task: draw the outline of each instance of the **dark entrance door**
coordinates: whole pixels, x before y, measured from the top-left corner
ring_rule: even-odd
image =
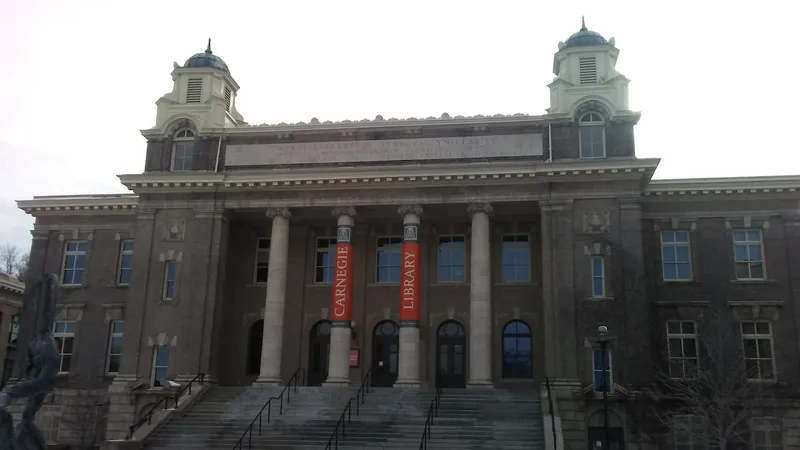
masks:
[[[438,382],[441,387],[446,388],[462,388],[466,387],[465,363],[466,347],[466,342],[465,331],[462,325],[455,321],[447,321],[440,326],[437,333],[437,372],[439,376]]]
[[[603,448],[604,436],[604,427],[588,427],[588,437],[589,441],[588,450],[607,450]],[[609,450],[624,450],[624,432],[623,428],[615,427],[609,427]]]
[[[375,326],[373,334],[372,376],[372,385],[378,387],[391,387],[397,379],[398,373],[399,331],[397,324],[391,321],[382,321]]]
[[[310,336],[309,359],[307,382],[307,386],[321,386],[326,379],[328,375],[329,349],[330,341],[331,323],[327,321],[320,321],[311,329]]]
[[[248,377],[253,376],[258,376],[260,371],[260,367],[263,338],[263,331],[264,321],[260,320],[251,325],[248,335],[248,347],[246,367],[246,374]]]

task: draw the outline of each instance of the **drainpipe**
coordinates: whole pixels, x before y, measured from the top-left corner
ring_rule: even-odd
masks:
[[[551,123],[548,123],[548,157],[547,162],[552,162],[552,132]]]
[[[214,173],[218,173],[218,169],[220,156],[221,148],[222,135],[220,135],[218,142],[218,146],[216,154],[215,165],[215,169]]]

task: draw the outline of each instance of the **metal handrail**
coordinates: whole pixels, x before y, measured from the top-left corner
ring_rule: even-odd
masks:
[[[164,404],[164,410],[168,410],[169,406],[170,400],[174,400],[175,408],[177,408],[179,400],[184,392],[188,391],[191,396],[193,383],[197,381],[202,385],[204,383],[205,373],[199,373],[185,386],[175,392],[174,397],[170,396],[166,396],[151,406],[148,412],[141,417],[131,425],[129,427],[129,431],[124,440],[131,440],[136,430],[137,430],[146,423],[151,425],[152,416],[162,403]]]
[[[442,393],[442,389],[439,382],[439,378],[437,375],[435,394],[434,398],[431,400],[427,416],[420,443],[419,450],[427,450],[428,442],[431,438],[431,427],[434,421],[434,417],[438,417],[438,414],[440,406],[440,401]]]
[[[244,450],[244,445],[245,437],[247,437],[247,449],[250,450],[252,447],[252,438],[253,432],[256,422],[258,422],[258,436],[261,436],[264,409],[267,411],[267,423],[271,422],[271,404],[273,400],[279,401],[279,415],[282,415],[283,409],[283,398],[286,393],[286,404],[291,402],[292,383],[294,382],[293,391],[297,392],[298,381],[300,381],[300,385],[304,385],[305,381],[305,369],[299,367],[289,379],[286,385],[278,396],[273,396],[266,402],[250,424],[245,430],[233,448],[235,450]]]
[[[324,450],[338,450],[339,438],[339,431],[341,427],[342,440],[346,435],[346,426],[351,423],[352,409],[352,403],[355,399],[356,409],[356,416],[360,415],[360,405],[364,403],[366,396],[369,391],[371,380],[371,375],[372,369],[369,369],[363,379],[355,397],[349,399]]]
[[[550,387],[549,377],[545,377],[545,383],[547,392],[549,409],[551,420],[552,431],[553,439],[553,447],[555,450],[558,446],[557,435],[557,431],[554,413],[552,395]]]

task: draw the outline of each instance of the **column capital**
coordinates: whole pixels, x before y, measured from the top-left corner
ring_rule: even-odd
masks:
[[[355,207],[351,206],[345,207],[339,207],[333,208],[332,213],[333,217],[339,217],[343,216],[356,217],[356,211]]]
[[[467,209],[468,215],[473,215],[480,212],[487,214],[493,214],[493,207],[491,203],[479,202],[474,203],[470,203]]]
[[[405,216],[409,214],[413,214],[414,215],[419,216],[423,213],[423,209],[421,205],[412,204],[410,205],[403,205],[398,208],[398,214],[401,216]]]
[[[273,219],[276,217],[283,217],[287,219],[291,218],[291,212],[289,208],[285,207],[281,207],[277,208],[268,208],[266,212],[267,217]]]

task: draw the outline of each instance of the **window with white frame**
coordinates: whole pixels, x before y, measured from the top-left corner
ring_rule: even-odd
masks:
[[[65,250],[62,265],[62,285],[71,285],[75,286],[83,284],[85,272],[86,256],[88,245],[88,241],[67,241],[65,244]]]
[[[755,229],[750,229],[746,230],[735,230],[733,234],[735,265],[736,278],[739,280],[751,280],[766,279],[765,272],[763,243],[761,230]]]
[[[258,284],[261,283],[267,283],[268,279],[270,247],[270,239],[265,237],[258,237],[256,241],[254,268],[254,283]]]
[[[399,283],[401,276],[402,252],[402,237],[378,237],[377,242],[376,283]]]
[[[172,171],[191,171],[193,168],[193,160],[195,136],[192,130],[184,129],[179,131],[173,136],[172,153]]]
[[[704,417],[692,415],[677,415],[673,417],[674,440],[675,450],[705,450],[707,441],[707,429]]]
[[[73,354],[73,350],[76,324],[74,321],[55,321],[53,327],[53,334],[57,349],[59,352],[59,373],[66,373],[70,371]]]
[[[106,374],[115,374],[119,372],[121,360],[122,346],[122,342],[124,331],[124,321],[121,320],[111,321],[106,367]]]
[[[751,419],[751,441],[753,446],[753,450],[782,450],[783,446],[782,437],[782,428],[781,419],[774,417],[760,417]]]
[[[587,112],[579,119],[579,136],[580,158],[604,158],[606,155],[605,140],[605,121],[599,113],[595,112]]]
[[[593,347],[593,374],[594,388],[595,392],[601,392],[605,391],[610,392],[613,383],[611,353],[610,349],[606,347],[604,352],[603,346]]]
[[[165,261],[165,268],[163,290],[162,296],[163,300],[173,300],[175,297],[176,275],[177,273],[177,261]]]
[[[692,278],[692,271],[690,245],[690,236],[688,231],[682,230],[676,231],[661,231],[662,261],[662,273],[664,281],[690,281]]]
[[[605,297],[606,293],[605,288],[605,275],[604,258],[601,256],[593,256],[591,260],[592,293],[592,297],[596,297],[598,298]]]
[[[440,236],[438,250],[438,283],[462,283],[466,281],[466,276],[465,272],[466,264],[465,236]]]
[[[529,282],[531,278],[530,261],[530,236],[527,234],[507,234],[502,237],[501,258],[501,278],[503,282]]]
[[[669,373],[671,378],[684,379],[696,377],[699,360],[698,353],[698,343],[696,331],[696,325],[694,321],[667,321],[666,325],[667,329],[667,339],[669,366]]]
[[[329,284],[333,283],[337,240],[336,237],[321,237],[316,240],[315,274],[314,282],[318,284]]]
[[[129,285],[132,273],[132,268],[134,245],[134,239],[123,239],[120,244],[120,252],[118,274],[117,281],[119,285]]]
[[[775,369],[773,349],[773,342],[771,328],[771,323],[767,321],[743,321],[741,324],[741,330],[743,350],[746,370],[748,378],[752,380],[775,380]]]
[[[170,352],[169,347],[165,346],[154,346],[153,363],[153,367],[152,371],[151,382],[154,387],[162,386],[163,382],[167,379],[168,375],[169,367]]]

